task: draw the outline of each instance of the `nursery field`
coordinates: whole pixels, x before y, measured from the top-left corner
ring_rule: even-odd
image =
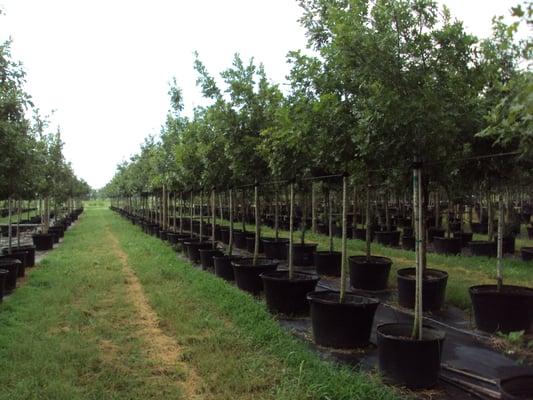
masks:
[[[281,329],[262,303],[218,278],[194,268],[166,244],[145,234],[106,208],[88,206],[79,221],[66,233],[62,244],[42,259],[14,294],[4,299],[0,314],[0,377],[3,383],[0,399],[139,399],[162,398],[189,399],[392,399],[401,397],[399,393],[380,383],[377,376],[360,373],[323,361],[303,343]]]

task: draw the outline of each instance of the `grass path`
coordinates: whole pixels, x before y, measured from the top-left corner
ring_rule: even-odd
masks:
[[[89,208],[76,225],[68,231],[61,246],[52,252],[32,271],[24,285],[0,305],[0,377],[3,382],[0,399],[203,399],[207,400],[240,399],[317,399],[395,399],[400,395],[382,385],[376,376],[357,372],[321,360],[305,344],[283,331],[262,303],[211,275],[190,266],[186,261],[178,259],[171,248],[157,239],[144,235],[140,230],[106,209]]]

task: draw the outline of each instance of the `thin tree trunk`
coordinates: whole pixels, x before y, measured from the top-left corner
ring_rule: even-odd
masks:
[[[329,244],[329,252],[333,252],[334,248],[333,233],[333,217],[332,202],[333,204],[332,197],[333,197],[329,188],[328,188],[327,192],[328,210],[328,222]]]
[[[312,233],[316,233],[317,230],[316,225],[316,201],[315,184],[316,183],[312,182],[311,187],[311,202],[312,220],[312,224],[311,229]]]
[[[502,288],[503,282],[502,266],[503,256],[503,216],[504,212],[503,207],[503,201],[501,193],[498,196],[498,229],[497,252],[497,288],[499,292]]]
[[[372,226],[371,218],[371,214],[370,193],[370,185],[367,186],[366,199],[366,256],[368,259],[371,255],[371,224]]]
[[[258,189],[258,185],[254,185],[254,189],[255,223],[255,238],[254,243],[253,264],[255,267],[259,253],[260,235],[260,221],[259,202]]]
[[[229,237],[228,250],[228,254],[231,258],[232,255],[233,245],[233,193],[232,189],[229,189]]]
[[[345,175],[343,178],[342,201],[342,244],[341,267],[340,296],[339,300],[340,304],[344,302],[346,291],[347,269],[347,264],[346,266],[347,258],[347,210],[348,206],[347,201],[347,178]]]
[[[277,241],[279,237],[279,193],[277,185],[275,188],[275,200],[274,211],[275,215],[274,215],[275,235],[275,240]]]
[[[216,221],[216,194],[214,188],[212,191],[212,246],[213,250],[216,249],[215,233]]]
[[[422,301],[423,267],[423,251],[424,224],[422,218],[422,204],[423,202],[422,197],[421,170],[416,165],[413,171],[413,205],[415,221],[415,245],[416,267],[415,300],[414,320],[412,334],[412,339],[422,339],[422,327],[423,317],[422,313],[423,307]]]
[[[289,211],[289,250],[288,259],[289,279],[292,280],[294,275],[293,254],[293,230],[294,208],[294,185],[292,182],[290,185],[290,197],[289,204],[290,202]]]

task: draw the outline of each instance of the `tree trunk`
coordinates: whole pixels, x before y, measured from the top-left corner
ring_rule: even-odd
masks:
[[[491,194],[488,194],[487,199],[487,203],[488,211],[487,209],[488,217],[488,240],[491,241],[493,240],[494,232],[493,219],[494,221],[493,210],[493,206],[492,201]]]
[[[212,250],[216,249],[215,233],[216,221],[216,194],[214,188],[212,191],[212,213],[211,211],[212,217]]]
[[[368,259],[371,255],[371,228],[372,222],[370,198],[370,185],[367,186],[366,199],[366,256]]]
[[[346,292],[347,268],[347,210],[348,206],[347,201],[347,178],[345,175],[343,178],[342,201],[342,243],[341,266],[340,296],[339,302],[343,304]]]
[[[503,282],[502,268],[503,252],[503,216],[504,212],[503,207],[503,201],[502,196],[500,193],[498,196],[498,230],[497,253],[497,287],[499,292],[502,288]]]
[[[328,210],[328,223],[329,245],[329,252],[333,252],[334,248],[333,235],[333,215],[332,204],[333,202],[332,197],[333,197],[329,188],[328,188],[327,192]]]
[[[199,242],[202,243],[203,241],[203,210],[204,206],[203,199],[203,190],[204,189],[200,190],[200,216],[199,235]]]
[[[233,193],[232,189],[229,189],[229,237],[228,250],[228,254],[231,258],[232,255],[233,245]]]
[[[275,195],[274,214],[275,236],[275,240],[277,241],[279,237],[279,192],[277,186],[275,188]]]
[[[260,233],[260,221],[259,202],[258,189],[258,185],[254,185],[254,190],[255,224],[255,237],[254,244],[253,265],[255,266],[257,262],[258,254],[259,256]]]
[[[423,219],[422,193],[421,170],[416,164],[413,173],[413,205],[415,221],[415,245],[416,267],[415,301],[414,320],[412,334],[412,339],[417,340],[422,339],[422,329],[423,317],[422,312],[423,308],[422,297],[423,269],[423,254],[424,250],[423,245],[423,239],[425,235]]]
[[[292,280],[294,275],[293,254],[293,230],[294,208],[294,184],[292,183],[290,184],[289,215],[289,250],[288,259],[289,279]]]

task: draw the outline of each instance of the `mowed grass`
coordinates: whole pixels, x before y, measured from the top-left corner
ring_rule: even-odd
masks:
[[[308,346],[281,329],[262,303],[212,275],[194,268],[187,262],[178,258],[171,248],[157,239],[145,235],[139,229],[108,210],[96,207],[87,209],[78,223],[66,233],[64,243],[46,257],[39,267],[31,271],[27,282],[0,306],[0,377],[3,383],[0,399],[189,399],[183,389],[192,370],[197,378],[198,399],[396,399],[399,394],[381,383],[375,375],[362,373],[321,360]],[[151,337],[147,336],[128,288],[128,279],[124,273],[124,262],[136,274],[151,308],[156,313],[158,329],[175,342],[180,354],[175,367],[162,369],[151,353]],[[118,244],[127,261],[113,250],[110,238]]]
[[[469,287],[478,284],[496,284],[496,266],[497,262],[496,258],[465,256],[447,256],[429,252],[427,256],[428,268],[434,268],[447,271],[449,275],[446,293],[446,302],[467,311],[472,306],[468,291]],[[372,255],[389,257],[394,260],[389,278],[389,286],[393,288],[397,286],[396,277],[396,270],[406,267],[413,267],[415,263],[415,252],[384,246],[374,242],[371,246]],[[533,287],[533,263],[506,257],[503,263],[504,283]],[[318,243],[318,250],[329,250],[329,238],[325,235],[312,233],[308,231],[305,237],[307,242]],[[354,239],[347,241],[348,256],[365,254],[366,245],[364,241]],[[262,236],[269,237],[274,237],[274,230],[263,225],[261,229]],[[516,244],[517,250],[523,245],[533,246],[533,242],[526,239],[519,239]],[[341,239],[334,237],[334,249],[340,251],[341,247]],[[300,232],[294,232],[294,241],[300,241]],[[280,231],[280,237],[288,237],[289,233],[285,231]],[[253,232],[255,225],[246,225],[246,229]],[[235,223],[235,229],[242,229],[242,223]],[[227,221],[222,222],[227,225]]]

